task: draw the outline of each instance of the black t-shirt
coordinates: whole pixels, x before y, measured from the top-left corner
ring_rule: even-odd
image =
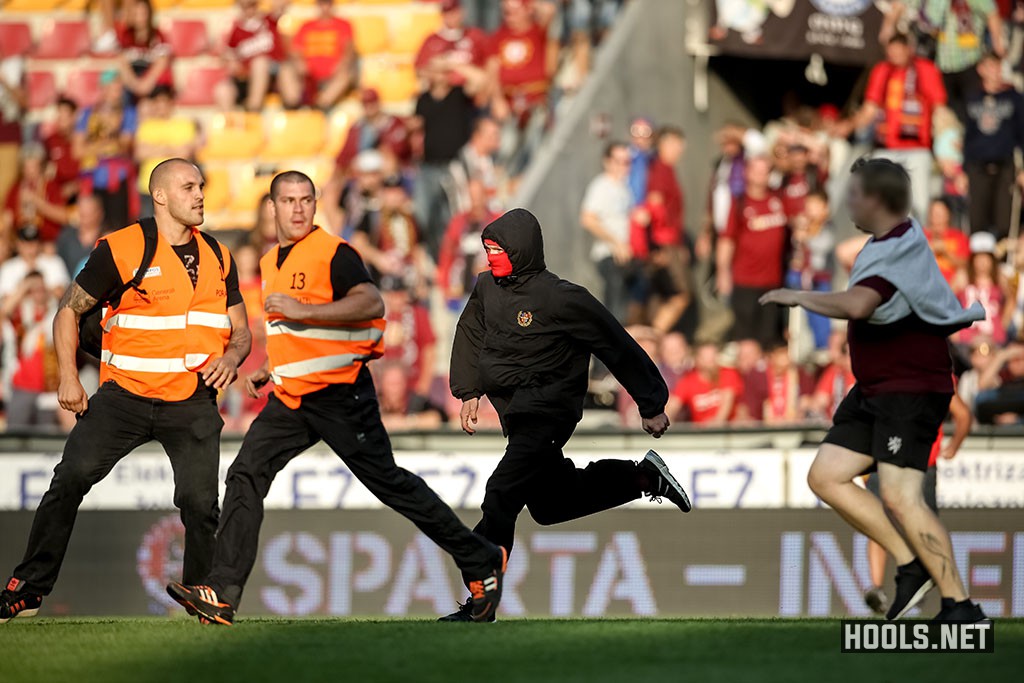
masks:
[[[443,99],[435,100],[429,90],[420,95],[417,101],[415,114],[423,119],[424,135],[424,161],[428,163],[446,163],[456,158],[460,150],[470,138],[473,122],[477,112],[474,102],[461,87],[453,87]]]
[[[123,283],[116,265],[108,241],[102,240],[93,250],[81,272],[76,276],[75,281],[86,293],[100,301],[108,300]],[[198,245],[194,237],[187,245],[173,246],[175,252],[181,260],[195,287],[198,275]],[[229,253],[225,268],[228,272],[225,283],[227,292],[227,306],[231,307],[243,301],[239,288],[237,272]]]
[[[340,244],[331,260],[330,273],[334,301],[340,300],[356,285],[372,281],[364,263],[358,253],[349,244]],[[280,247],[277,256],[277,267],[280,269],[294,245],[284,247]]]

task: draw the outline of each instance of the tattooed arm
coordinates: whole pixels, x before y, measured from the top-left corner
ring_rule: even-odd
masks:
[[[88,294],[77,282],[72,282],[61,298],[53,324],[53,337],[59,372],[58,400],[61,407],[77,414],[83,413],[88,408],[88,397],[80,382],[76,360],[76,355],[79,342],[79,319],[97,303],[97,299]]]
[[[228,313],[232,326],[232,332],[226,349],[223,355],[210,361],[200,372],[206,385],[218,389],[226,388],[234,382],[237,377],[238,366],[242,364],[250,353],[252,336],[248,324],[248,319],[244,301],[228,307]]]

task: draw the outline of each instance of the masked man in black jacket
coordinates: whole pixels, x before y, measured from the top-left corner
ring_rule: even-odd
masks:
[[[525,505],[537,523],[550,526],[631,502],[645,494],[654,499],[667,498],[686,513],[691,507],[688,496],[654,450],[638,463],[630,460],[600,460],[580,469],[561,452],[581,418],[592,353],[604,363],[637,403],[645,431],[657,438],[670,426],[664,410],[668,397],[667,387],[655,364],[609,312],[584,288],[559,278],[545,267],[541,229],[536,217],[524,209],[514,209],[490,224],[481,234],[491,272],[481,274],[458,324],[451,360],[450,383],[452,394],[463,401],[461,420],[464,431],[473,435],[480,397],[486,393],[498,412],[508,443],[505,455],[487,482],[480,521],[475,532],[511,551],[516,520]],[[468,609],[464,606],[443,621],[469,621]]]

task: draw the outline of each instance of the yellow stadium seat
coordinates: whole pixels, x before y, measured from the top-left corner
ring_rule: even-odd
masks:
[[[347,17],[352,25],[354,35],[356,51],[361,55],[367,55],[387,51],[390,41],[389,32],[387,20],[383,16],[358,14]]]
[[[59,0],[60,6],[60,10],[67,12],[74,11],[81,11],[86,10],[89,6],[91,0]]]
[[[152,0],[152,5],[155,10],[162,10],[171,8],[175,7],[179,4],[179,0]],[[89,0],[82,0],[87,3]]]
[[[252,175],[242,179],[236,186],[236,190],[229,205],[228,210],[234,213],[255,214],[262,197],[269,192],[273,175]]]
[[[413,12],[404,12],[392,15],[390,25],[392,38],[390,44],[390,51],[405,54],[415,54],[426,38],[438,30],[443,25],[439,13]]]
[[[385,104],[391,104],[406,103],[419,93],[419,84],[412,64],[406,63],[402,64],[380,60],[382,61],[364,63],[361,82],[364,87],[372,87],[376,89]]]
[[[235,0],[179,0],[178,5],[179,8],[200,9],[221,9],[231,7],[235,5]]]
[[[9,0],[3,6],[4,12],[40,12],[53,10],[61,4],[62,0]]]
[[[324,149],[323,154],[332,159],[336,157],[345,143],[350,128],[354,120],[354,117],[351,112],[338,109],[330,117],[328,123],[326,143]]]
[[[204,204],[206,213],[213,213],[221,211],[228,205],[231,194],[231,180],[229,168],[225,166],[217,166],[204,168],[206,184],[204,194]]]
[[[272,115],[267,145],[261,153],[259,158],[276,160],[312,156],[322,153],[326,138],[326,124],[324,114],[318,110],[300,110],[298,111],[281,111]]]
[[[411,4],[415,0],[358,0],[359,4],[372,5],[388,5],[407,4]]]
[[[251,159],[258,154],[263,145],[263,137],[262,121],[259,114],[234,112],[227,114],[218,114],[213,117],[207,132],[207,143],[200,153],[200,161],[216,160]]]

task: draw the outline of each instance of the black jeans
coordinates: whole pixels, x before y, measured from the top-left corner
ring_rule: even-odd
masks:
[[[966,162],[965,167],[970,190],[969,197],[969,215],[971,232],[987,231],[992,233],[999,239],[1008,236],[1011,220],[1013,188],[1016,174],[1013,159],[1008,159],[1000,162]]]
[[[486,483],[484,500],[482,505],[483,517],[474,530],[492,542],[512,550],[516,521],[525,505],[538,525],[551,525],[579,518],[624,504],[640,497],[642,492],[636,463],[629,460],[599,460],[580,470],[561,450],[575,429],[575,422],[554,420],[541,416],[514,415],[507,418],[508,442],[505,454]]]
[[[62,458],[55,468],[52,480],[35,513],[24,560],[14,571],[14,576],[26,582],[26,590],[44,595],[52,591],[62,564],[80,504],[91,487],[106,477],[116,464],[138,446],[154,440],[160,443],[168,454],[174,474],[174,501],[186,530],[182,579],[187,583],[200,581],[210,569],[218,520],[218,476],[222,420],[218,412],[214,395],[203,386],[191,398],[176,403],[136,396],[112,382],[105,382],[89,400],[88,409],[68,436]]]
[[[322,439],[343,461],[357,478],[382,502],[412,521],[423,533],[452,556],[463,573],[477,578],[493,569],[497,550],[494,545],[470,531],[423,480],[395,463],[389,438],[381,422],[374,384],[365,367],[354,384],[334,385],[304,397],[298,410],[290,409],[273,395],[249,429],[237,457],[228,472],[227,487],[212,569],[207,582],[225,602],[237,607],[246,581],[256,561],[260,528],[264,512],[263,501],[275,476],[292,459]]]

